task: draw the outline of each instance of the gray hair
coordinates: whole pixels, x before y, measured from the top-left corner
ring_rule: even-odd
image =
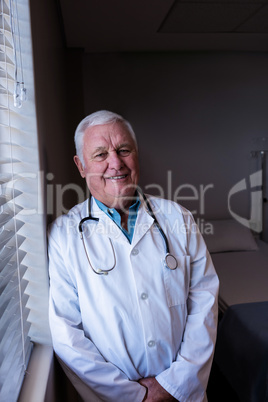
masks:
[[[120,122],[125,125],[134,141],[137,148],[137,142],[135,134],[131,125],[128,121],[118,114],[106,110],[102,110],[93,113],[84,118],[79,124],[76,129],[74,138],[76,150],[76,153],[84,167],[83,149],[84,139],[84,135],[87,128],[92,127],[97,125],[101,125]]]

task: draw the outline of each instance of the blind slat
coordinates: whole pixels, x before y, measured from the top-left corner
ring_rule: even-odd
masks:
[[[19,235],[17,235],[15,239],[15,237],[11,238],[7,244],[1,249],[1,255],[3,252],[3,256],[5,255],[5,251],[8,255],[9,253],[13,255],[14,255],[16,251],[16,248],[22,244],[25,239],[25,236]],[[0,271],[1,273],[4,267],[2,266],[1,266]]]
[[[1,230],[0,243],[0,254],[1,252],[1,251],[8,242],[11,245],[13,245],[16,240],[17,239],[13,239],[13,238],[17,233],[20,228],[24,225],[24,222],[21,221],[17,219],[16,220],[12,219],[6,224],[7,225],[2,226]]]
[[[20,303],[19,299],[15,296],[18,290],[18,286],[20,286],[25,290],[28,283],[28,281],[21,278],[19,279],[17,273],[13,276],[12,281],[9,282],[7,287],[4,290],[0,297],[0,319],[2,323],[0,324],[2,325],[4,319],[8,322],[13,319],[11,315],[10,317],[10,312],[14,310]],[[0,328],[0,335],[3,330],[3,328]]]
[[[15,188],[13,192],[13,189],[11,188],[7,188],[6,190],[6,194],[2,195],[0,195],[0,206],[5,205],[12,200],[22,194],[22,192],[16,189]],[[13,208],[10,208],[11,212]],[[1,161],[1,157],[0,159]]]
[[[3,336],[0,338],[4,339],[4,335],[9,337],[5,339],[11,339],[15,332],[15,328],[18,328],[21,333],[20,320],[21,322],[20,311],[21,305],[23,308],[24,317],[28,318],[29,311],[30,310],[26,308],[26,304],[29,298],[29,295],[24,294],[20,302],[16,299],[10,300],[7,303],[6,309],[4,312],[3,316],[1,316],[0,321],[1,325],[5,325],[5,331],[2,329],[0,332]],[[5,342],[1,342],[1,354],[5,350],[7,351]],[[25,289],[27,285],[27,281],[25,281],[24,287]],[[2,355],[2,361],[4,361],[6,357]],[[9,315],[12,314],[12,317]]]
[[[15,261],[16,264],[18,264],[21,262],[25,256],[25,251],[16,249],[22,246],[22,244],[25,240],[25,236],[20,235],[16,235],[16,239],[14,238],[6,245],[3,248],[0,255],[1,255],[0,266],[0,276],[4,275],[4,274],[10,265],[11,264]],[[1,294],[0,297],[1,299]]]
[[[1,15],[3,13],[7,15],[9,15],[9,8],[5,1],[2,3],[1,11]]]
[[[25,367],[24,362],[24,355],[20,346],[21,340],[21,336],[20,331],[17,331],[16,335],[13,340],[12,344],[10,345],[10,349],[12,352],[8,354],[8,358],[2,363],[0,370],[1,378],[5,378],[10,376],[10,372],[14,372],[13,366],[17,367],[17,376],[19,373],[19,377],[21,372],[24,372]],[[0,384],[1,390],[1,394],[6,393],[9,388],[9,384],[7,387],[7,382],[3,380],[3,384],[1,388],[1,382]],[[26,347],[26,351],[28,351],[32,348],[30,342],[27,342]],[[2,400],[8,401],[11,399],[4,399]],[[5,392],[5,388],[7,388],[6,390]],[[29,340],[28,338],[27,341]]]
[[[13,321],[9,323],[9,331],[6,331],[0,343],[0,378],[1,376],[1,371],[2,369],[2,373],[5,369],[5,362],[9,360],[10,356],[7,352],[12,348],[14,351],[14,340],[17,336],[21,336],[21,331],[20,318],[18,313],[17,316],[15,316]],[[29,328],[30,324],[28,322],[25,329],[25,334],[27,337],[27,331]],[[25,310],[26,320],[29,313],[29,309],[25,308]],[[19,313],[19,308],[18,311]]]
[[[5,31],[5,35],[2,31],[0,34],[0,49],[9,48],[13,53],[13,47],[11,39],[11,35],[7,35]]]
[[[32,349],[32,345],[29,340],[27,336],[25,344],[25,355],[23,355],[21,350],[18,346],[19,353],[13,355],[11,360],[9,362],[9,366],[6,366],[5,377],[1,377],[6,379],[6,377],[10,378],[10,381],[6,381],[1,384],[0,380],[0,394],[4,401],[17,401],[18,397],[19,397],[20,387],[23,381],[25,370],[25,361],[27,365]]]
[[[8,92],[9,90],[11,95],[12,93],[11,89],[12,85],[7,85],[14,83],[14,79],[11,74],[8,73],[7,68],[5,71],[2,69],[0,69],[0,84],[2,88],[5,88]],[[1,123],[3,123],[2,120]]]
[[[3,204],[5,205],[1,205],[0,210],[0,235],[1,233],[2,227],[6,224],[15,216],[20,212],[22,208],[17,205],[16,204],[14,209],[13,207],[13,215],[10,212],[10,206],[7,204]]]
[[[0,70],[1,68],[2,72],[5,72],[5,76],[3,73],[2,76],[2,77],[6,79],[9,78],[10,81],[11,79],[13,84],[15,77],[15,64],[12,57],[14,55],[10,54],[9,56],[7,51],[6,54],[8,57],[9,62],[6,63],[4,59],[3,61],[3,57],[0,58]],[[14,85],[10,85],[11,83],[11,81],[8,82],[10,83],[6,83],[6,84],[2,82],[2,86],[5,88],[7,93],[8,93],[8,90],[6,90]],[[1,51],[0,53],[1,55]]]
[[[14,62],[7,54],[6,52],[4,55],[4,53],[0,51],[0,65],[2,69],[3,63],[3,62],[14,66]]]
[[[5,362],[9,360],[10,356],[8,352],[14,344],[14,337],[18,334],[21,336],[20,309],[20,305],[14,306],[14,319],[6,322],[7,327],[8,331],[6,331],[0,344],[0,355],[1,359],[0,368],[0,378],[1,376],[1,371],[3,369]],[[27,320],[30,310],[25,307],[25,303],[27,303],[27,298],[24,304],[23,302],[22,305],[24,308],[24,314],[25,320]],[[30,327],[30,323],[27,322],[24,331],[26,332],[23,334],[27,336],[29,327]]]
[[[19,260],[19,264],[22,261],[26,254],[26,252],[20,249],[18,251],[16,247],[17,245],[19,248],[25,239],[25,237],[23,236],[18,236],[16,245],[10,246],[9,245],[5,246],[0,255],[0,274],[1,276],[5,274],[7,269],[8,269],[8,264],[12,264],[13,259],[15,255]]]
[[[0,290],[1,294],[4,292],[9,283],[12,279],[14,275],[17,270],[17,261],[15,262],[14,260],[14,262],[9,264],[7,267],[7,272],[5,272],[5,274],[2,279],[1,282]],[[22,264],[20,264],[20,274],[22,279],[27,269],[27,266]]]
[[[12,301],[10,300],[8,301],[3,315],[0,319],[0,324],[5,327],[5,330],[0,330],[1,338],[3,341],[1,342],[0,355],[1,359],[0,368],[0,378],[1,376],[1,372],[3,369],[5,362],[10,359],[10,353],[15,350],[13,345],[12,351],[10,350],[13,343],[13,338],[17,332],[22,336],[21,318],[21,311],[23,311],[23,317],[25,321],[25,329],[27,332],[27,328],[26,324],[31,325],[27,321],[28,316],[30,311],[26,306],[30,295],[23,294],[20,302],[14,297]],[[23,281],[24,291],[27,285],[27,281]]]

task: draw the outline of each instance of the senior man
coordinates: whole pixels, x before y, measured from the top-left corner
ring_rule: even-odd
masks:
[[[50,324],[55,352],[63,364],[75,377],[74,386],[79,382],[84,386],[82,393],[84,400],[95,400],[121,402],[205,401],[207,384],[214,350],[216,334],[218,279],[203,239],[190,213],[174,202],[144,195],[138,187],[139,171],[137,143],[131,125],[119,115],[106,111],[100,111],[88,116],[77,127],[75,139],[77,155],[73,158],[81,175],[85,179],[91,195],[89,199],[71,209],[68,214],[58,218],[51,226],[49,238],[50,304]]]

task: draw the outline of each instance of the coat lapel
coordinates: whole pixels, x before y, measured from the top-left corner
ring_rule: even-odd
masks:
[[[109,237],[112,241],[116,241],[123,244],[129,244],[128,240],[119,227],[98,207],[93,197],[91,203],[92,216],[99,218],[99,222],[96,225],[95,229],[95,233],[101,235]],[[154,222],[154,219],[150,216],[146,210],[145,203],[141,198],[141,204],[139,208],[133,237],[131,247],[134,247],[150,229]]]
[[[111,218],[110,218],[99,208],[94,199],[92,199],[92,205],[91,203],[92,212],[92,216],[99,218],[99,222],[96,226],[95,233],[101,236],[105,236],[110,238],[112,241],[116,241],[120,243],[126,244],[130,244],[128,240],[119,227],[115,224]]]
[[[149,214],[146,210],[145,204],[142,198],[141,200],[141,204],[138,213],[137,219],[136,221],[134,233],[132,241],[132,246],[134,247],[143,237],[150,229],[154,222],[154,220]]]

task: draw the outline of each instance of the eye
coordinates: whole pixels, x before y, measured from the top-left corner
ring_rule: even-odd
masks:
[[[128,149],[122,148],[124,149],[120,149],[118,152],[119,155],[123,157],[127,156],[129,155],[131,151]]]
[[[97,153],[94,157],[94,160],[98,161],[102,161],[106,159],[108,155],[108,153],[106,152],[102,152],[98,154]]]

